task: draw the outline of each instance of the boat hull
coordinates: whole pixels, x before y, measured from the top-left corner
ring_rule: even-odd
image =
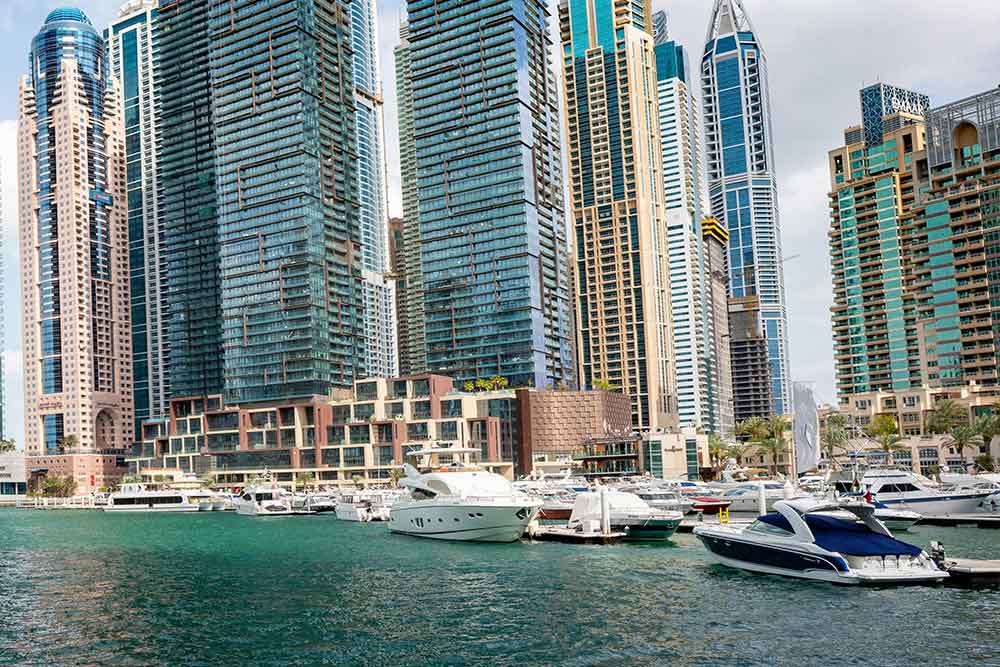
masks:
[[[946,577],[947,573],[930,569],[910,569],[904,570],[868,571],[852,570],[845,559],[838,555],[814,553],[798,550],[790,546],[781,548],[743,541],[732,535],[722,535],[708,534],[696,529],[695,534],[709,552],[713,561],[726,567],[764,574],[769,574],[848,585],[924,584],[937,582]]]
[[[557,520],[564,521],[569,519],[572,512],[572,507],[547,508],[544,506],[539,510],[538,518],[544,520]]]
[[[200,507],[196,504],[160,505],[142,505],[122,506],[118,507],[107,505],[103,507],[103,511],[114,513],[168,513],[191,512],[198,512]]]
[[[246,504],[241,504],[236,508],[237,514],[248,516],[254,516],[258,517],[267,516],[290,516],[296,514],[289,506],[273,505],[266,505],[259,507]]]
[[[436,504],[430,502],[397,503],[391,508],[389,527],[391,532],[432,539],[463,541],[498,542],[514,542],[524,534],[530,521],[534,519],[538,510],[537,506],[517,504],[507,505],[494,504],[488,505],[459,504],[449,505]]]
[[[348,504],[342,503],[337,505],[335,510],[336,516],[339,520],[358,522],[367,522],[371,520],[367,513],[364,509]]]
[[[613,532],[626,532],[625,541],[658,541],[670,539],[682,521],[673,519],[657,519],[617,521],[613,519],[610,522],[610,527]]]
[[[980,505],[990,494],[988,493],[960,494],[938,496],[893,497],[889,494],[878,494],[877,501],[890,508],[910,510],[925,515],[963,514],[976,512]]]

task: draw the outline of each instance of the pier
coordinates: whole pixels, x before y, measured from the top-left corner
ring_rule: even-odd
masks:
[[[993,529],[1000,529],[1000,514],[986,513],[969,513],[965,514],[931,515],[925,515],[919,520],[918,525],[928,525],[954,527],[961,526],[974,526],[978,528]]]

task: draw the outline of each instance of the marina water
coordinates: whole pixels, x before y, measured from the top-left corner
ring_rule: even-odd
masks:
[[[544,543],[484,544],[438,542],[389,534],[384,524],[349,523],[326,517],[249,518],[223,512],[126,516],[97,512],[0,510],[0,665],[385,665],[393,667],[488,665],[532,666],[563,665],[1000,665],[996,636],[1000,611],[1000,590],[967,590],[942,587],[863,589],[741,573],[709,564],[704,550],[692,535],[675,535],[669,543],[601,547]],[[1000,552],[1000,531],[927,526],[902,536],[924,547],[940,538],[953,556],[996,558]]]

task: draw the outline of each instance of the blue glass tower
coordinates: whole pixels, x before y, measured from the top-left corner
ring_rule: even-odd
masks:
[[[464,380],[500,375],[515,385],[575,384],[571,297],[564,214],[556,86],[548,64],[549,37],[546,3],[540,0],[409,0],[408,8],[415,144],[428,369]]]
[[[776,176],[774,170],[773,137],[765,55],[740,0],[715,0],[702,62],[702,84],[706,154],[706,170],[711,214],[727,226],[730,241],[728,263],[731,297],[758,301],[760,333],[765,338],[769,378],[755,378],[764,390],[769,389],[772,414],[785,414],[790,408],[786,314]],[[733,377],[745,376],[744,360],[733,349]],[[737,414],[737,420],[754,415]]]

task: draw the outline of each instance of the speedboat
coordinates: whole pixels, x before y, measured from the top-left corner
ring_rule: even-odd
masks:
[[[933,583],[948,577],[922,549],[894,538],[890,530],[875,517],[875,506],[859,501],[818,501],[811,498],[775,502],[773,513],[761,516],[749,526],[737,527],[727,525],[695,527],[694,533],[718,563],[737,569],[845,584],[878,584]],[[854,520],[826,514],[831,512],[850,512]]]
[[[121,486],[120,490],[110,494],[107,502],[102,509],[107,512],[198,512],[203,493],[194,491],[170,489],[158,490],[147,489],[145,485],[137,483],[126,483]]]
[[[507,479],[497,474],[480,469],[473,460],[479,449],[458,447],[442,448],[433,446],[407,454],[421,462],[422,472],[409,463],[404,464],[404,476],[399,482],[410,494],[395,501],[390,510],[389,528],[391,532],[431,539],[496,542],[512,542],[519,539],[536,516],[541,504],[540,500],[515,491]],[[453,460],[449,463],[441,460],[450,456]]]
[[[238,514],[250,516],[285,516],[297,513],[292,505],[292,497],[290,493],[274,485],[259,486],[251,485],[245,489],[236,501],[236,510]]]
[[[981,503],[993,492],[989,489],[964,489],[947,486],[938,486],[927,478],[907,470],[868,470],[860,482],[878,501],[890,508],[913,510],[925,515],[937,515],[970,513],[975,512]]]
[[[603,489],[598,491],[582,493],[577,496],[567,527],[573,529],[588,524],[601,521],[602,513],[601,501],[602,495],[607,506],[608,521],[611,532],[626,532],[625,539],[630,541],[661,540],[669,539],[679,526],[684,516],[680,511],[665,510],[652,507],[636,494],[608,489]]]
[[[306,495],[305,507],[310,514],[316,514],[335,513],[338,504],[336,498],[329,494],[313,492]]]
[[[736,512],[759,512],[761,488],[765,495],[766,510],[771,510],[777,501],[795,498],[808,497],[789,485],[786,488],[786,483],[775,481],[763,481],[759,482],[749,482],[725,491],[719,498],[730,503],[729,510]]]
[[[553,490],[545,491],[541,493],[542,504],[538,516],[539,519],[548,520],[569,520],[575,502],[576,494],[566,490]]]

